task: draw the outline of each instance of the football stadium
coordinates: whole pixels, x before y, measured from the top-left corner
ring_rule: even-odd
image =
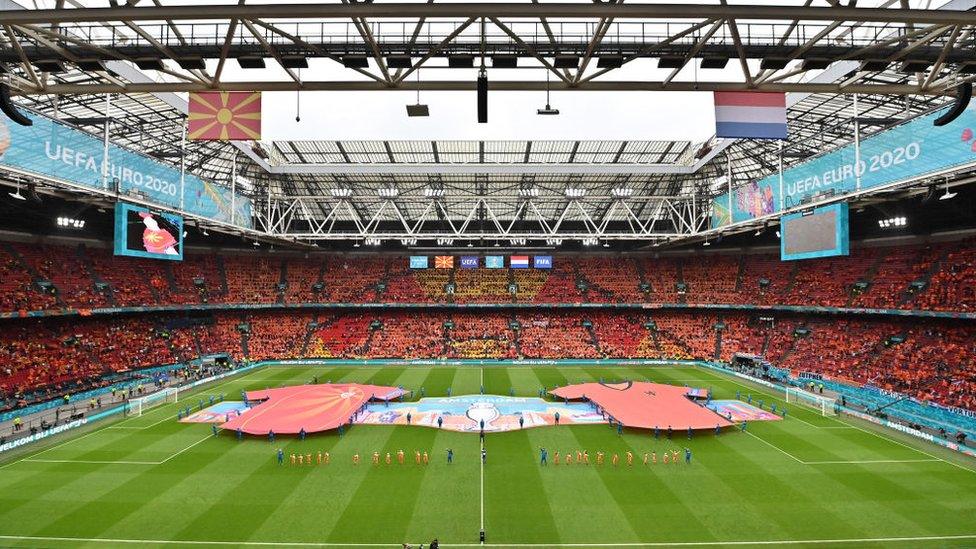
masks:
[[[976,0],[8,0],[0,0],[0,548],[480,548],[976,548],[976,99]]]

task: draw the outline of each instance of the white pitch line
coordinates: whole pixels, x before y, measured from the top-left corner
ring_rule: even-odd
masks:
[[[159,465],[163,464],[212,437],[208,436],[178,451],[161,461],[139,461],[117,460],[81,460],[59,459],[41,459],[27,458],[20,461],[39,463],[52,463],[65,464],[70,463],[93,464],[101,464],[110,465],[114,464],[127,465]]]
[[[481,460],[480,473],[480,531],[484,531],[484,466],[485,464],[483,459],[479,456]],[[484,370],[483,366],[480,370],[480,383],[482,390],[484,386]],[[484,450],[484,439],[479,437],[481,450]]]
[[[130,421],[144,417],[166,409],[175,404],[179,405],[179,401],[164,404],[157,408],[150,410],[145,414],[124,419],[113,426],[117,428]],[[254,374],[263,371],[262,367],[238,377],[229,376],[233,378],[208,390],[216,390],[226,386],[232,383],[238,382],[245,379]],[[151,427],[168,420],[171,419],[168,415],[166,418],[145,428]],[[188,390],[192,394],[198,392],[193,389]],[[201,393],[208,389],[200,389]],[[250,380],[253,381],[265,381],[263,380]]]
[[[31,454],[26,457],[0,465],[0,469],[3,469],[26,460],[37,456],[65,445],[69,443],[78,441],[100,432],[106,430],[110,427],[117,427],[119,424],[105,424],[83,435],[76,438],[69,438],[55,445]],[[214,388],[219,388],[244,379],[263,370],[265,368],[258,368],[256,370],[230,380]],[[129,420],[124,420],[118,423],[123,423]]]
[[[208,436],[182,449],[175,453],[158,463],[159,464],[163,464],[183,453],[188,450],[209,439],[213,437],[209,434]]]
[[[749,435],[784,454],[801,464],[805,464],[805,462],[790,453],[758,436],[749,431],[744,431]]]
[[[809,465],[843,464],[889,464],[912,463],[937,462],[942,461],[938,459],[912,459],[908,460],[851,460],[847,461],[843,460],[833,461],[808,461],[803,463]]]
[[[77,438],[69,438],[55,445],[32,454],[26,458],[22,458],[19,460],[12,461],[0,466],[0,470],[30,458],[40,455],[69,443],[72,442],[84,439],[94,434],[102,431],[105,427],[104,427],[96,429]]]
[[[45,459],[35,459],[29,458],[22,461],[37,463],[54,463],[61,464],[70,463],[93,464],[121,464],[144,465],[157,465],[161,463],[155,461],[151,462],[143,461],[118,461],[96,460],[67,460]]]
[[[853,538],[782,540],[750,540],[673,542],[575,543],[442,543],[446,547],[500,547],[523,548],[550,547],[612,548],[641,547],[698,547],[702,546],[781,545],[822,545],[837,544],[972,540],[976,539],[976,533],[965,535],[883,537],[875,538]],[[178,540],[68,537],[0,535],[0,539],[14,541],[54,541],[120,545],[125,544],[135,544],[222,546],[289,547],[382,547],[401,548],[403,543],[281,542],[205,540]]]
[[[968,472],[976,474],[976,470],[942,458],[908,444],[902,442],[885,435],[872,430],[868,430],[854,424],[832,417],[826,417],[840,424],[839,426],[827,427],[817,427],[823,429],[834,429],[849,428],[858,430],[875,436],[932,458]],[[700,371],[710,374],[714,378],[720,381],[725,380],[745,388],[754,389],[759,393],[778,398],[763,391],[743,384],[733,379],[720,377],[716,373],[705,370]],[[759,439],[768,444],[765,440]],[[776,447],[780,451],[784,451]]]
[[[882,439],[915,451],[916,452],[945,463],[965,471],[976,474],[976,470],[942,458],[887,436],[886,435],[851,424],[851,427],[858,430],[875,436]]]
[[[480,530],[484,531],[484,464],[483,460],[481,464],[480,475]]]
[[[701,370],[702,372],[710,374],[713,378],[719,381],[727,381],[741,387],[773,399],[786,403],[785,396],[781,397],[759,388],[747,385],[729,377],[722,377],[714,372],[706,370]],[[789,416],[818,429],[825,428],[830,428],[815,425],[801,419],[795,415]],[[818,416],[829,419],[846,426],[844,422],[829,416]],[[797,406],[795,410],[811,411],[809,409]]]
[[[172,421],[173,417],[164,417],[164,418],[154,423],[144,427],[135,427],[118,425],[107,427],[108,430],[147,430],[152,428],[158,425],[168,421]]]

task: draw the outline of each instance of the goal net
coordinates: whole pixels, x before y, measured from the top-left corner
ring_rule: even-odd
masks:
[[[131,399],[126,413],[127,416],[136,417],[140,416],[149,409],[168,403],[174,403],[178,401],[179,390],[175,387],[170,387],[149,395],[139,398]]]
[[[812,408],[816,409],[824,416],[833,416],[837,415],[835,404],[836,400],[827,396],[813,393],[794,387],[786,387],[786,399],[787,403],[803,405]]]

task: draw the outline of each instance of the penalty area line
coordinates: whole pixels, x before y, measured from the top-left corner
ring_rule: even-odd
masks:
[[[806,462],[798,458],[785,450],[758,436],[749,431],[745,431],[745,433],[773,448],[786,455],[795,461],[802,464],[806,464]]]
[[[204,438],[195,442],[171,455],[165,459],[157,464],[163,464],[187,451],[192,448],[207,440],[213,438],[210,434]]]
[[[607,548],[620,547],[682,547],[766,545],[821,545],[863,543],[879,543],[976,540],[976,534],[963,535],[891,537],[782,540],[752,540],[668,542],[577,543],[487,543],[483,544],[469,543],[443,543],[443,547],[500,547],[523,548],[548,547],[603,547]],[[402,547],[402,543],[282,542],[267,541],[181,540],[65,537],[0,535],[0,540],[37,542],[42,541],[80,542],[97,544],[128,545],[154,544],[159,545],[236,546],[269,547],[386,547],[397,548]]]
[[[769,446],[788,456],[797,462],[806,465],[817,465],[850,464],[854,465],[863,464],[896,464],[919,463],[924,463],[945,461],[936,457],[929,459],[900,459],[860,460],[838,460],[806,461],[801,459],[783,449],[760,437],[746,430],[747,434]]]
[[[161,465],[178,456],[192,448],[213,437],[209,434],[208,436],[191,444],[160,461],[143,461],[121,460],[84,460],[62,459],[26,458],[20,461],[26,462],[39,463],[64,464],[89,464],[112,465],[148,465],[150,466]]]
[[[846,464],[895,464],[914,463],[937,462],[942,461],[938,459],[910,459],[906,460],[846,460],[824,461],[809,461],[804,463],[808,465]]]
[[[24,462],[43,463],[66,464],[72,464],[76,463],[81,464],[116,464],[139,465],[157,465],[162,462],[136,461],[121,461],[99,460],[72,460],[50,459],[35,459],[29,458],[24,460]]]

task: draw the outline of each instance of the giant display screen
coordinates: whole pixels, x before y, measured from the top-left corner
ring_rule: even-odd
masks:
[[[62,181],[69,184],[108,191],[116,191],[120,194],[203,217],[253,229],[252,201],[238,193],[235,197],[230,189],[208,182],[188,173],[182,176],[179,169],[146,156],[113,144],[108,147],[107,173],[103,176],[104,142],[99,138],[35,113],[23,111],[34,123],[29,127],[9,123],[0,117],[0,165]]]
[[[114,249],[115,255],[168,260],[183,260],[183,219],[178,215],[153,211],[147,208],[124,203],[117,203],[115,211],[115,228]]]
[[[781,260],[792,260],[849,255],[849,209],[847,203],[839,203],[815,209],[809,212],[790,214],[781,218]]]
[[[852,144],[807,160],[783,171],[781,189],[779,173],[775,173],[763,179],[743,185],[713,199],[711,227],[715,228],[762,217],[800,206],[807,200],[819,196],[842,196],[855,191],[859,184],[861,189],[868,189],[935,173],[944,170],[976,163],[976,100],[959,118],[942,127],[933,126],[933,121],[945,111],[941,109],[862,139],[860,145],[860,163],[855,163],[855,148]]]

